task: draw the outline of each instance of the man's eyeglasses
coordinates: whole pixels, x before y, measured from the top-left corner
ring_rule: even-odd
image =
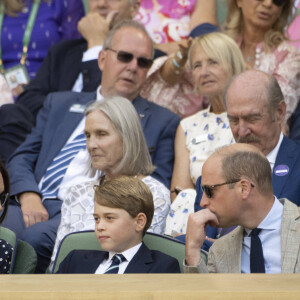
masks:
[[[4,206],[9,197],[9,193],[2,192],[0,195],[0,202],[2,207]]]
[[[117,58],[120,62],[124,63],[128,63],[132,61],[134,57],[135,56],[131,53],[124,51],[118,51],[110,48],[106,48],[105,50],[109,50],[116,53],[117,54]],[[153,59],[151,59],[143,57],[137,57],[137,64],[140,68],[144,68],[147,69],[151,67],[153,62]]]
[[[221,184],[209,185],[201,185],[201,188],[204,193],[205,193],[208,198],[213,198],[213,192],[215,188],[220,186],[236,183],[240,181],[240,179],[236,180],[234,180],[229,182],[219,183]]]

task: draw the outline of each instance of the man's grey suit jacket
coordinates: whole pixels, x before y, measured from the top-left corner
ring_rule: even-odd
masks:
[[[209,251],[207,265],[202,261],[198,266],[194,267],[184,266],[184,272],[189,273],[241,273],[241,259],[243,235],[244,229],[242,226],[238,226],[235,230],[219,239],[213,244]],[[284,206],[281,227],[281,257],[282,273],[300,273],[300,256],[299,252],[300,246],[300,208],[288,200],[284,198],[279,200]]]

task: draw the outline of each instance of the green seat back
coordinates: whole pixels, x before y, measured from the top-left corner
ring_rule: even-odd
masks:
[[[31,274],[35,272],[35,270],[37,262],[37,255],[34,249],[31,245],[24,241],[20,240],[18,240],[17,249],[14,266],[13,273],[16,274]]]
[[[53,273],[57,272],[60,264],[68,254],[70,252],[75,249],[79,250],[102,250],[100,245],[95,236],[94,231],[84,231],[80,232],[75,232],[68,235],[63,239],[58,250],[54,264],[53,269]],[[175,258],[178,260],[182,273],[183,269],[182,265],[185,255],[185,244],[177,240],[160,235],[151,233],[146,233],[143,240],[147,247],[152,250],[158,250]],[[206,254],[202,251],[202,257],[206,262]]]

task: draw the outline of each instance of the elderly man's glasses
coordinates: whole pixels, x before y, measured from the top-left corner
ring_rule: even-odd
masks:
[[[134,59],[134,55],[131,53],[124,51],[119,51],[109,48],[104,49],[107,50],[108,50],[113,52],[117,54],[117,58],[120,62],[124,63],[128,63],[132,61]],[[150,68],[153,62],[153,60],[148,58],[142,57],[137,57],[137,64],[140,68],[144,68],[146,69]]]
[[[4,192],[3,191],[0,195],[0,200],[1,206],[4,206],[9,197],[9,194]]]
[[[213,198],[213,196],[214,192],[213,194],[215,188],[220,186],[236,183],[240,181],[240,179],[236,180],[234,180],[229,182],[219,183],[221,184],[209,185],[201,185],[201,188],[204,193],[205,193],[208,198]]]

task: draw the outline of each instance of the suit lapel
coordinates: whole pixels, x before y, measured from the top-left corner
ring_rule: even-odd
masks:
[[[55,140],[48,152],[49,154],[46,159],[44,166],[48,167],[59,152],[65,144],[80,122],[84,118],[84,113],[80,113],[70,112],[70,108],[71,108],[73,104],[77,104],[86,105],[91,101],[96,99],[96,94],[94,93],[87,94],[83,96],[81,93],[74,93],[74,97],[76,97],[72,103],[67,109],[65,113],[64,121],[59,124],[56,129],[53,135],[53,140]]]
[[[299,209],[297,206],[286,199],[279,199],[284,205],[281,227],[281,256],[282,268],[281,273],[294,273],[298,258],[299,253],[300,237],[299,219],[300,217]]]
[[[281,194],[282,196],[283,187],[285,186],[296,160],[298,155],[297,147],[295,147],[293,143],[292,143],[285,137],[284,137],[280,146],[276,159],[272,175],[272,184],[273,186],[274,194],[278,198],[282,197]],[[289,169],[289,173],[283,176],[280,176],[276,175],[276,168],[281,165],[284,166],[285,170],[288,166]]]
[[[150,115],[149,105],[147,100],[139,96],[137,98],[133,100],[133,105],[135,108],[139,116],[141,123],[143,131],[144,131],[149,117],[150,117],[151,113]]]
[[[149,273],[149,269],[151,268],[153,260],[151,255],[151,251],[148,249],[144,243],[142,243],[141,247],[132,259],[128,265],[124,273]]]
[[[84,256],[82,260],[79,262],[77,262],[81,265],[77,267],[81,268],[80,269],[80,273],[93,274],[94,274],[99,266],[102,262],[102,261],[108,257],[108,252],[102,251],[94,251],[91,253],[87,252]]]
[[[243,227],[240,226],[227,235],[229,239],[229,240],[225,241],[227,246],[224,245],[224,265],[219,267],[225,270],[222,272],[229,273],[241,273],[241,255],[242,251],[243,235]],[[222,259],[220,259],[221,263]]]

